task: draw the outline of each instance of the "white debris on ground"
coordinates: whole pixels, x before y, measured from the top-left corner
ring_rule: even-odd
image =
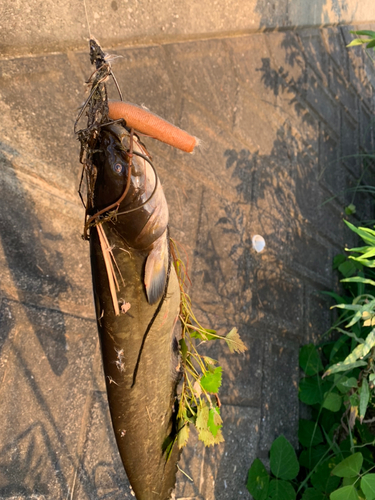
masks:
[[[252,245],[255,251],[259,253],[263,251],[266,245],[265,242],[264,238],[260,235],[254,235],[252,238]]]

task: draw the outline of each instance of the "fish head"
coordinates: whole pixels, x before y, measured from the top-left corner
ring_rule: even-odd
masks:
[[[156,170],[148,159],[147,151],[135,136],[131,139],[129,132],[121,125],[117,123],[112,123],[102,128],[96,147],[96,152],[93,156],[93,161],[96,171],[95,185],[93,187],[93,195],[92,214],[101,211],[115,212],[116,216],[111,218],[111,224],[115,225],[117,230],[128,245],[133,248],[144,250],[149,249],[166,230],[169,216],[167,203]],[[133,154],[130,161],[130,148]]]
[[[127,152],[127,148],[129,140],[129,135],[126,129],[118,124],[111,124],[101,128],[99,140],[96,146],[96,151],[93,157],[93,162],[96,168],[96,175],[94,193],[94,204],[95,211],[104,209],[119,200],[125,190],[129,173],[129,156]]]

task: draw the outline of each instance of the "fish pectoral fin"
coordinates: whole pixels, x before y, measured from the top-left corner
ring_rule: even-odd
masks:
[[[152,304],[156,303],[162,296],[165,290],[168,268],[168,250],[167,231],[159,237],[153,245],[151,250],[146,260],[144,281],[148,302]]]

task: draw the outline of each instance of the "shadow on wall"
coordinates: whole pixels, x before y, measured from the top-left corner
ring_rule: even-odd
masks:
[[[311,25],[323,25],[332,23],[332,13],[334,14],[336,23],[342,21],[342,15],[347,14],[350,6],[354,4],[351,1],[349,6],[348,0],[314,0],[314,2],[303,2],[302,5],[293,4],[288,6],[289,8],[295,10],[297,14],[302,7],[304,11],[304,18],[310,20]],[[258,0],[254,12],[261,14],[260,26],[270,26],[270,20],[275,19],[276,9],[275,2],[270,2],[266,0]],[[355,16],[356,9],[354,7],[352,16]],[[360,0],[357,0],[356,4],[357,6]],[[285,3],[285,8],[287,8],[286,2],[282,2]],[[347,21],[347,16],[344,17]]]
[[[52,252],[50,246],[64,238],[60,234],[48,231],[50,221],[44,205],[36,206],[21,173],[7,157],[18,157],[18,152],[1,144],[0,163],[1,172],[0,225],[1,248],[5,271],[0,288],[1,301],[0,314],[0,379],[2,383],[0,441],[0,498],[19,496],[26,499],[33,495],[60,498],[70,497],[71,489],[80,489],[80,498],[105,498],[109,491],[113,498],[123,498],[129,487],[124,473],[116,473],[114,463],[119,460],[108,412],[106,393],[97,391],[92,395],[100,428],[107,437],[103,442],[110,441],[107,456],[114,454],[115,462],[104,462],[101,457],[94,465],[85,454],[85,461],[79,455],[78,431],[83,409],[84,401],[73,387],[79,379],[83,393],[93,372],[88,373],[87,367],[94,356],[96,340],[94,323],[64,314],[58,308],[59,296],[71,288],[62,271],[64,259],[59,250]],[[31,305],[41,303],[45,297],[53,303],[53,309]],[[69,345],[78,350],[71,352],[67,350],[69,333]],[[82,353],[88,343],[90,348],[90,354]],[[42,368],[45,359],[51,370]],[[77,401],[72,402],[67,399],[75,396]],[[91,430],[95,423],[89,421]]]
[[[68,290],[69,284],[59,273],[60,267],[57,263],[62,262],[62,255],[57,252],[55,255],[47,255],[43,243],[46,240],[52,241],[61,240],[62,236],[45,231],[36,212],[33,202],[25,191],[22,183],[18,178],[17,173],[5,154],[9,147],[0,143],[0,162],[1,168],[4,173],[2,180],[4,184],[0,201],[1,205],[0,233],[1,243],[9,275],[5,281],[9,287],[14,287],[19,295],[19,301],[27,303],[29,297],[37,295],[51,297],[57,302],[60,293]],[[33,317],[32,324],[37,320],[39,324],[34,324],[34,330],[47,357],[53,372],[57,375],[61,375],[67,366],[65,330],[64,318],[56,306],[56,312],[47,314],[42,309],[40,315]],[[7,335],[2,326],[2,343],[0,350],[6,339]],[[12,156],[18,156],[18,152],[11,150]]]
[[[330,256],[322,261],[323,247],[318,258],[308,251],[313,236],[321,242],[326,239],[338,247],[344,243],[340,229],[330,222],[333,217],[338,224],[344,215],[343,208],[352,201],[357,207],[358,218],[365,219],[370,213],[370,201],[351,191],[363,173],[363,160],[373,148],[371,116],[356,118],[355,97],[350,85],[340,79],[341,86],[336,86],[336,70],[333,61],[331,82],[324,82],[328,73],[322,73],[329,61],[329,52],[323,53],[324,47],[320,43],[319,54],[315,44],[319,34],[303,49],[308,55],[303,55],[297,36],[283,33],[280,45],[284,52],[286,67],[278,66],[270,57],[262,59],[262,65],[256,69],[261,75],[262,84],[276,97],[275,112],[281,107],[285,122],[276,131],[271,154],[262,154],[258,151],[226,149],[224,159],[228,175],[236,184],[238,203],[222,202],[218,218],[210,218],[208,226],[199,231],[198,257],[201,263],[201,279],[204,286],[212,288],[207,297],[217,296],[217,301],[198,301],[205,311],[207,321],[212,320],[212,314],[221,307],[224,312],[233,311],[233,320],[243,324],[253,323],[248,316],[236,311],[249,310],[255,297],[250,298],[249,288],[260,290],[259,283],[253,282],[255,255],[252,249],[249,221],[260,230],[267,242],[268,260],[271,253],[274,266],[296,273],[295,263],[321,274],[329,273]],[[223,257],[232,261],[235,272],[233,279],[241,284],[240,293],[228,286],[230,277],[222,267]],[[358,76],[353,75],[357,85],[362,85]],[[299,68],[297,79],[293,74],[295,67]],[[372,169],[372,162],[368,159],[366,168]],[[339,29],[336,37],[342,37]],[[272,34],[268,40],[272,46]],[[245,213],[248,206],[251,214]],[[221,243],[215,247],[214,241]]]
[[[329,304],[318,292],[336,285],[331,269],[332,258],[353,237],[345,232],[343,222],[345,205],[355,201],[358,219],[365,219],[372,215],[373,203],[370,198],[348,191],[357,181],[365,168],[357,155],[373,152],[371,115],[371,103],[366,90],[368,83],[350,62],[346,52],[342,28],[321,33],[312,30],[264,35],[270,53],[256,69],[265,90],[264,94],[254,97],[260,102],[270,95],[274,96],[273,105],[267,107],[270,122],[283,123],[268,132],[274,139],[270,152],[264,153],[255,148],[227,148],[223,154],[227,183],[235,186],[238,198],[235,203],[204,189],[196,248],[193,298],[203,325],[220,325],[222,334],[236,324],[250,349],[243,357],[232,357],[218,344],[207,347],[207,354],[218,359],[229,382],[224,382],[222,389],[223,414],[237,404],[239,417],[233,423],[228,417],[229,429],[224,446],[214,449],[203,450],[199,443],[195,445],[195,455],[183,457],[187,472],[198,455],[202,468],[200,472],[201,484],[180,486],[184,497],[210,498],[210,480],[214,483],[214,500],[237,498],[243,493],[247,470],[255,456],[266,455],[273,440],[282,433],[296,445],[298,418],[298,347],[325,332],[330,322]],[[250,414],[256,406],[261,408],[261,424],[256,436],[244,438],[242,425],[245,413]],[[251,237],[256,231],[266,239],[267,251],[257,256],[251,247]],[[253,440],[252,457],[246,454],[250,440]],[[249,80],[255,79],[255,74],[248,74]],[[257,351],[257,345],[264,345],[263,350]],[[232,40],[226,45],[231,50]]]
[[[71,478],[70,473],[76,460],[66,448],[63,456],[57,453],[55,441],[56,432],[65,449],[64,436],[58,432],[56,427],[51,433],[50,427],[53,422],[52,413],[47,426],[40,422],[36,422],[28,427],[0,449],[0,477],[2,478],[0,486],[0,498],[16,497],[27,498],[37,495],[50,498],[52,493],[55,499],[72,498],[86,498],[94,500],[109,498],[116,500],[128,498],[129,485],[119,460],[112,461],[109,454],[107,462],[99,457],[94,464],[80,464],[75,477]],[[99,425],[104,428],[111,439],[111,449],[116,451],[116,445],[108,417],[106,392],[96,393],[101,415]],[[35,387],[35,393],[39,392],[39,388]],[[44,408],[44,412],[48,414],[48,408]],[[69,463],[66,465],[66,457]]]
[[[13,286],[17,291],[20,302],[28,303],[30,296],[41,295],[53,296],[57,301],[60,290],[65,290],[68,285],[51,264],[43,249],[43,238],[54,239],[54,235],[42,232],[42,227],[35,212],[33,204],[25,192],[12,163],[8,161],[6,153],[17,156],[16,150],[9,151],[9,147],[1,145],[2,152],[0,158],[1,169],[3,174],[1,178],[2,185],[0,231],[2,249],[9,275],[3,277],[2,281],[3,291],[5,295]],[[49,441],[49,437],[42,424],[36,423],[22,432],[2,448],[0,468],[3,472],[0,487],[0,496],[12,495],[47,494],[49,490],[49,479],[46,475],[46,463],[55,464],[56,476],[67,495],[67,486],[57,457]],[[40,308],[37,313],[30,315],[30,308],[24,309],[54,373],[59,377],[67,366],[65,330],[64,318],[58,310],[52,312]],[[24,359],[26,352],[20,352],[10,335],[15,326],[16,314],[13,301],[3,300],[0,319],[1,337],[0,350],[7,346],[18,359],[19,365],[34,386],[32,373],[28,369]],[[50,409],[43,404],[43,398],[38,388],[34,387],[37,398],[42,405],[43,411],[49,413]],[[22,412],[23,405],[20,401],[18,410]],[[57,255],[57,261],[62,257]]]

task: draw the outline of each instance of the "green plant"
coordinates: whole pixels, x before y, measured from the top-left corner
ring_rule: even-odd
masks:
[[[279,437],[272,446],[270,454],[271,477],[257,459],[250,468],[247,486],[255,500],[292,500],[297,498],[303,500],[342,500],[375,499],[375,446],[375,434],[370,426],[375,420],[375,399],[373,393],[375,378],[375,231],[368,228],[358,228],[347,222],[349,228],[363,239],[366,245],[348,250],[351,256],[339,255],[334,260],[334,266],[344,277],[342,281],[345,293],[325,292],[338,303],[333,307],[338,313],[338,317],[331,329],[328,338],[318,346],[311,344],[303,346],[300,351],[299,363],[305,375],[299,382],[299,399],[311,409],[311,420],[300,419],[298,437],[300,445],[298,461],[300,470],[295,467],[289,478],[281,467],[281,474],[273,465],[274,446],[283,448],[279,453],[285,456],[280,466],[284,467],[288,462],[293,462],[290,443]],[[288,494],[281,490],[276,492],[270,486],[276,479],[288,482]]]
[[[360,36],[364,36],[368,37],[367,39],[359,38],[357,38],[351,41],[347,46],[347,47],[351,47],[366,44],[366,48],[370,49],[371,47],[375,52],[375,31],[367,30],[361,30],[357,31],[350,31],[350,33]]]
[[[351,256],[339,255],[334,259],[334,266],[343,276],[344,293],[325,292],[336,301],[337,320],[328,333],[328,339],[316,346],[312,344],[303,346],[300,351],[300,365],[305,375],[299,382],[299,399],[311,409],[311,419],[300,419],[298,438],[300,446],[298,459],[290,443],[282,435],[275,440],[270,449],[270,474],[260,460],[256,459],[249,470],[247,488],[255,500],[375,500],[375,488],[375,432],[371,425],[375,423],[375,400],[373,392],[375,381],[375,231],[366,227],[357,228],[345,220],[349,228],[362,238],[366,245],[348,250]],[[375,191],[373,186],[363,185],[362,179],[375,156],[371,154],[362,154],[364,169],[355,187],[345,190],[353,192],[352,201],[344,208],[347,216],[357,213],[354,198],[357,193],[362,192],[373,195]],[[350,31],[360,37],[353,40],[347,47],[364,46],[375,51],[375,30]]]
[[[241,353],[247,350],[235,327],[225,336],[218,335],[215,330],[204,328],[198,321],[193,313],[191,300],[186,290],[189,280],[186,269],[175,242],[172,240],[171,250],[181,292],[180,316],[179,317],[182,324],[182,337],[180,341],[180,348],[183,378],[177,417],[177,434],[175,440],[169,444],[170,450],[176,440],[179,448],[184,447],[188,441],[191,423],[195,426],[198,432],[198,437],[207,447],[224,441],[221,430],[222,426],[222,420],[220,414],[220,400],[218,394],[222,379],[222,369],[217,360],[201,354],[195,343],[197,340],[200,344],[224,339],[231,353],[237,352]]]
[[[249,471],[247,485],[249,491],[255,500],[265,500],[269,498],[276,498],[292,500],[296,498],[296,492],[292,481],[297,477],[300,467],[296,454],[292,446],[284,436],[279,436],[272,444],[270,452],[270,464],[271,474],[270,476],[262,462],[258,458],[254,461]]]
[[[373,163],[375,158],[373,154],[360,153],[362,154],[352,156],[362,159],[363,165],[363,171],[357,182],[356,186],[345,191],[352,191],[353,193],[352,201],[345,208],[346,215],[351,215],[357,212],[354,202],[355,195],[360,192],[369,194],[373,196],[375,192],[375,187],[367,184],[363,184],[362,180],[368,168],[369,164]],[[361,37],[363,36],[368,38],[356,38],[349,43],[346,47],[362,46],[366,45],[366,49],[370,50],[365,52],[368,56],[372,52],[371,49],[375,52],[375,31],[369,30],[361,30],[357,31],[350,31],[350,33]],[[366,130],[365,134],[371,133],[370,130]],[[369,221],[373,224],[375,221]]]

